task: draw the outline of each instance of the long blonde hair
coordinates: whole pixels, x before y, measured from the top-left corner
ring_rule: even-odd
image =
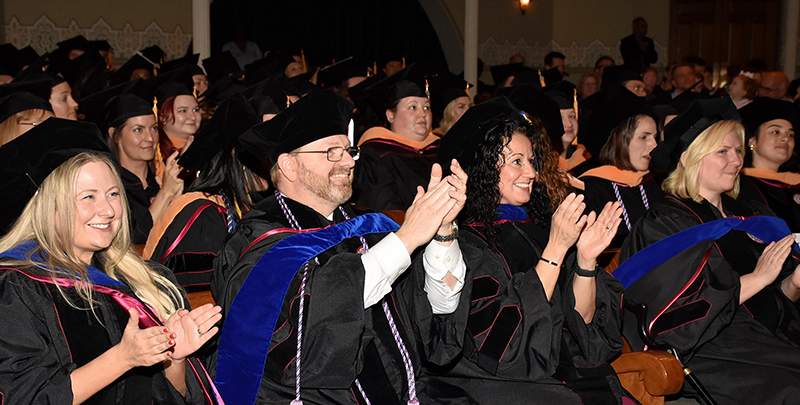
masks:
[[[9,117],[0,124],[0,146],[4,145],[9,142],[20,136],[18,125],[22,122],[28,120],[40,121],[49,116],[53,116],[53,113],[49,111],[41,109],[30,109],[21,111]]]
[[[94,310],[96,302],[87,275],[87,268],[76,255],[72,246],[74,232],[73,225],[75,213],[75,183],[79,170],[89,162],[105,163],[114,174],[120,194],[122,208],[120,229],[108,248],[96,252],[103,264],[102,272],[128,285],[142,301],[150,305],[163,321],[176,312],[182,302],[180,290],[168,279],[154,271],[135,253],[131,245],[128,202],[116,166],[103,154],[92,152],[84,152],[68,160],[52,172],[42,183],[10,231],[0,241],[0,252],[4,252],[30,240],[35,240],[39,244],[23,262],[2,260],[3,264],[35,266],[47,272],[53,280],[64,277],[83,281],[76,283],[75,290],[88,306],[71,301],[59,285],[58,290],[67,302],[75,308]],[[33,261],[30,257],[45,257],[43,262]]]
[[[685,151],[684,163],[679,162],[677,166],[662,184],[662,188],[665,192],[681,198],[691,198],[698,203],[704,199],[699,193],[699,180],[700,162],[706,156],[714,152],[722,143],[726,135],[732,131],[736,133],[743,145],[745,140],[745,128],[737,121],[723,120],[712,125],[698,135]],[[733,198],[737,198],[739,191],[739,177],[737,176],[733,189],[725,193]],[[742,149],[741,155],[744,156],[744,149]]]

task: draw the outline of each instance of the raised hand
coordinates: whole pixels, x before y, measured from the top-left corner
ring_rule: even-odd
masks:
[[[451,189],[449,195],[456,200],[456,204],[444,218],[439,233],[442,234],[447,234],[452,232],[451,225],[465,205],[466,200],[467,184],[468,177],[466,173],[461,167],[457,160],[453,158],[450,168],[452,174],[444,179],[455,189]]]
[[[740,278],[741,287],[740,292],[739,302],[743,303],[767,286],[775,281],[781,270],[784,262],[790,253],[794,240],[794,235],[791,234],[781,239],[770,243],[763,251],[759,258],[755,268],[752,273],[742,275]],[[786,280],[784,280],[782,288],[786,288]]]
[[[184,181],[179,176],[183,169],[178,165],[177,160],[180,154],[176,151],[166,159],[163,177],[160,183],[161,189],[165,191],[169,197],[169,201],[172,201],[183,193]]]
[[[173,359],[177,361],[184,359],[193,353],[201,347],[218,332],[219,328],[214,325],[222,318],[221,311],[221,307],[210,304],[206,304],[190,311],[181,308],[166,321],[167,328],[174,334],[174,350],[172,354]]]
[[[454,187],[447,181],[441,181],[442,171],[438,163],[432,166],[431,179],[427,192],[420,186],[412,204],[406,212],[404,223],[396,233],[406,247],[410,255],[418,247],[430,241],[441,226],[449,212],[456,206],[458,200],[451,197],[450,193]]]
[[[621,221],[622,209],[619,202],[607,202],[599,216],[592,211],[587,218],[586,225],[579,237],[576,245],[577,249],[577,258],[579,266],[584,269],[593,270],[596,264],[596,259],[602,251],[606,249],[616,234]]]
[[[575,243],[580,235],[583,228],[587,221],[588,217],[582,214],[585,209],[584,196],[570,193],[555,211],[552,217],[551,227],[548,245],[565,252]]]
[[[175,334],[170,332],[163,326],[153,327],[145,329],[139,329],[139,316],[138,312],[135,308],[131,308],[128,312],[130,316],[127,324],[123,332],[121,341],[116,345],[120,353],[122,360],[126,362],[128,368],[132,368],[142,366],[147,367],[164,361],[171,358],[172,354],[170,350],[175,344]]]

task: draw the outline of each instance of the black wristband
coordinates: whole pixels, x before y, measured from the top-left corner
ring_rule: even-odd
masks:
[[[587,270],[583,269],[578,266],[575,272],[578,276],[583,277],[591,278],[596,277],[599,271],[598,267],[596,266],[594,270]]]
[[[453,223],[453,232],[448,235],[439,235],[438,233],[434,235],[432,239],[439,242],[449,242],[454,240],[458,238],[459,234],[459,230],[456,222],[454,220]]]

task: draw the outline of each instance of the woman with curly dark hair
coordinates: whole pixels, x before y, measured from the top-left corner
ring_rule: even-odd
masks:
[[[583,197],[568,193],[557,158],[538,122],[524,115],[503,96],[469,109],[443,140],[439,156],[440,162],[456,158],[468,174],[467,202],[460,218],[463,230],[460,244],[468,269],[461,306],[470,308],[465,320],[465,347],[471,347],[457,363],[441,369],[427,371],[432,388],[442,383],[462,388],[479,403],[518,403],[535,399],[537,403],[623,403],[624,392],[607,361],[622,348],[619,318],[620,283],[595,264],[597,256],[613,238],[621,211],[618,204],[608,204],[600,214],[583,215]],[[592,378],[586,375],[587,366],[593,370]]]

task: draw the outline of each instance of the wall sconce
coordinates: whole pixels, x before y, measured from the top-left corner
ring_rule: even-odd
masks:
[[[519,5],[522,15],[524,15],[530,4],[530,0],[517,0],[519,1]]]

